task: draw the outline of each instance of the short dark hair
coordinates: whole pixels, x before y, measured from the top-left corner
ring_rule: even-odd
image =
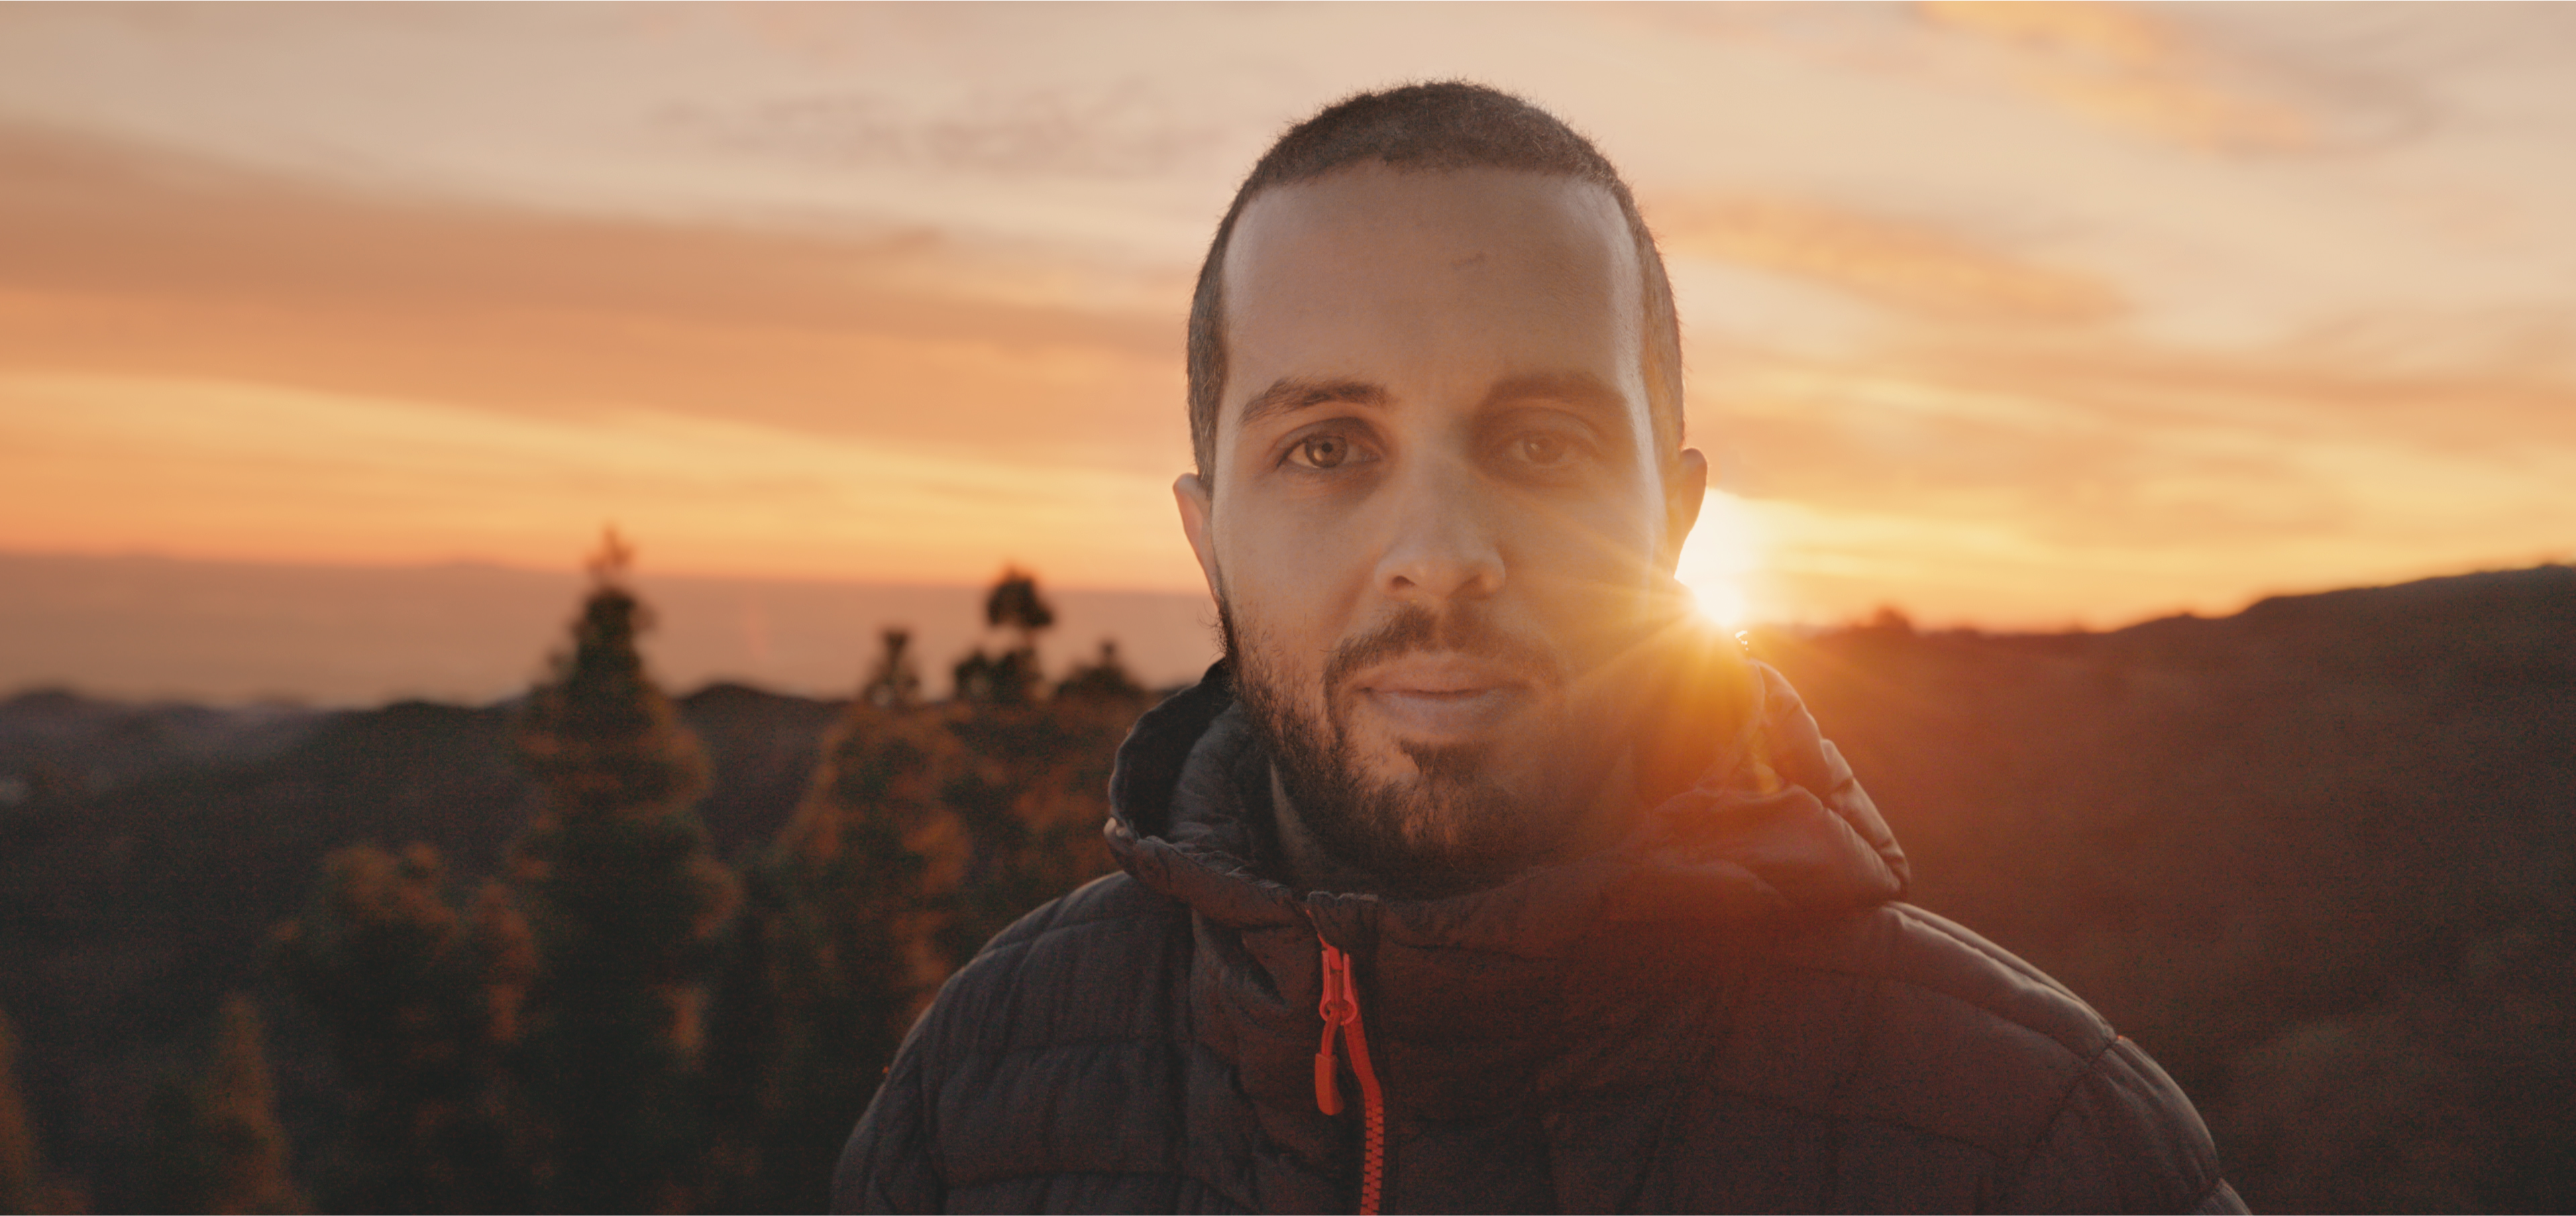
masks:
[[[1187,331],[1188,404],[1195,461],[1202,480],[1213,478],[1218,418],[1228,372],[1222,268],[1233,230],[1249,201],[1266,189],[1308,181],[1357,162],[1375,160],[1401,171],[1432,172],[1492,168],[1571,178],[1603,188],[1614,199],[1632,237],[1643,286],[1641,360],[1654,439],[1667,460],[1679,449],[1682,436],[1682,377],[1678,319],[1661,254],[1623,178],[1593,143],[1544,110],[1510,94],[1472,82],[1446,81],[1361,93],[1335,103],[1284,133],[1259,160],[1239,188],[1217,230],[1197,279]]]

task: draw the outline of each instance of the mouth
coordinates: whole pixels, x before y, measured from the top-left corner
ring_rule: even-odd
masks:
[[[1450,652],[1414,652],[1356,672],[1347,685],[1356,710],[1376,719],[1397,735],[1435,743],[1465,741],[1489,734],[1532,700],[1536,688],[1524,674],[1506,664]]]

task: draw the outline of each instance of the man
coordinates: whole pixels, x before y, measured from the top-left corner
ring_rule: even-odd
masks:
[[[1847,768],[1779,676],[1694,628],[1671,572],[1706,485],[1705,460],[1682,446],[1679,338],[1661,261],[1625,185],[1592,145],[1532,106],[1482,87],[1441,83],[1352,97],[1287,133],[1251,173],[1214,238],[1190,319],[1190,410],[1197,469],[1175,485],[1184,529],[1218,602],[1227,654],[1201,684],[1148,713],[1120,751],[1108,833],[1124,869],[1030,915],[955,976],[909,1038],[844,1155],[835,1202],[846,1210],[1200,1211],[2240,1210],[2191,1105],[2149,1059],[2043,974],[1953,924],[1900,903],[1906,862]]]

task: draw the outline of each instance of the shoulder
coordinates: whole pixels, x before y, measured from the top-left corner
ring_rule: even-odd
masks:
[[[1107,1168],[1080,1146],[1100,1139],[1096,1122],[1111,1107],[1134,1102],[1153,1103],[1179,1089],[1182,1066],[1177,1045],[1186,1039],[1192,922],[1188,908],[1120,874],[1099,879],[1032,912],[996,937],[946,984],[903,1051],[917,1060],[943,1174],[953,1181],[1023,1173],[1033,1166],[1068,1166],[1079,1157],[1086,1168]],[[1117,1155],[1121,1170],[1135,1166],[1129,1153]]]
[[[1907,903],[1887,903],[1861,914],[1783,937],[1772,960],[1781,968],[1869,981],[1891,1012],[1918,1024],[1986,1029],[2032,1064],[2064,1069],[2101,1054],[2118,1036],[2103,1017],[2063,985],[2024,960],[1957,923]]]
[[[1961,926],[1912,905],[1898,903],[1784,935],[1759,955],[1747,978],[1721,1064],[1725,1084],[1799,1109],[1957,1146],[1984,1163],[1986,1202],[2008,1208],[2119,1210],[2189,1207],[2223,1189],[2208,1132],[2191,1104],[2147,1055],[2074,994],[2035,967]]]
[[[1147,1037],[1162,1028],[1153,1008],[1186,979],[1191,928],[1187,907],[1138,883],[1122,872],[1095,880],[1032,911],[998,934],[947,981],[921,1027],[922,1049],[934,1060],[1022,1051],[1052,1043]]]
[[[950,979],[910,1033],[843,1155],[834,1200],[842,1210],[1030,1210],[1065,1207],[1115,1211],[1172,1206],[1178,1177],[1172,1161],[1182,1064],[1176,1042],[1184,1033],[1191,927],[1188,909],[1120,874],[1103,877],[1030,913],[997,936]]]
[[[1865,912],[1786,932],[1766,943],[1745,973],[1720,1063],[1729,1084],[1794,1108],[1892,1122],[2003,1153],[2036,1141],[2054,1105],[2117,1039],[2100,1015],[2037,969],[1952,922],[1906,904],[1885,904]]]

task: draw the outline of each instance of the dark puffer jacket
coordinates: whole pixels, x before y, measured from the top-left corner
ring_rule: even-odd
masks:
[[[1272,880],[1267,760],[1241,719],[1221,668],[1141,721],[1119,755],[1109,835],[1125,869],[1042,908],[999,936],[951,981],[908,1039],[843,1156],[834,1197],[839,1211],[1350,1211],[1361,1197],[1362,1115],[1318,1110],[1320,937],[1354,958],[1366,1045],[1385,1098],[1384,1211],[2240,1211],[2199,1116],[2161,1070],[2087,1006],[2031,966],[1948,921],[1899,902],[1906,864],[1880,818],[1784,682],[1764,668],[1766,746],[1739,748],[1616,849],[1472,895],[1421,903],[1294,890]],[[1337,1052],[1338,1090],[1360,1105],[1348,1054]]]

